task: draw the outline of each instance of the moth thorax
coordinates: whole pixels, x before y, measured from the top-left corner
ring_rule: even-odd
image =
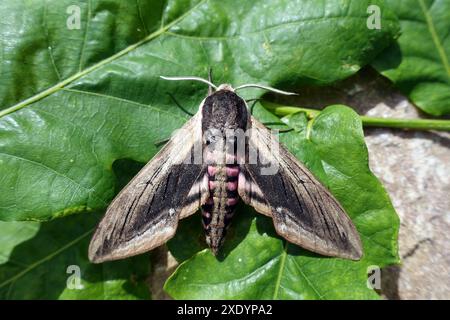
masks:
[[[233,92],[224,90],[215,92],[206,98],[202,107],[202,131],[204,132],[209,129],[216,129],[221,131],[225,129],[238,129],[247,130],[248,114],[245,101]]]

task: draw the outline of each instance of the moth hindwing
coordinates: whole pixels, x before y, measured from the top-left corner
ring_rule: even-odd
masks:
[[[239,198],[259,212],[273,219],[276,232],[288,241],[320,254],[356,260],[362,257],[362,247],[358,232],[340,204],[326,188],[291,153],[275,140],[270,131],[250,114],[244,100],[237,95],[231,86],[225,84],[215,87],[209,80],[200,79],[210,85],[210,93],[202,102],[197,113],[178,131],[162,149],[128,184],[110,204],[93,237],[89,249],[89,257],[94,263],[124,258],[151,250],[169,240],[175,233],[179,220],[202,209],[202,220],[207,242],[213,253],[217,254],[224,240]],[[171,80],[199,80],[195,77],[181,78],[165,78]],[[267,171],[268,164],[277,170]],[[242,88],[256,85],[243,85]]]

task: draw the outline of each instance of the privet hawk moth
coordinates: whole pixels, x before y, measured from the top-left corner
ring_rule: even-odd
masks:
[[[280,90],[253,84],[244,85],[233,89],[228,83],[216,87],[210,80],[194,77],[162,77],[168,80],[196,80],[209,84],[208,96],[201,102],[197,113],[178,131],[160,151],[127,185],[110,204],[93,237],[89,249],[89,259],[96,263],[124,258],[142,253],[161,245],[174,236],[179,220],[194,214],[198,209],[202,208],[202,221],[206,236],[206,241],[213,253],[217,253],[222,244],[239,198],[258,212],[272,218],[277,233],[288,241],[319,254],[357,260],[362,257],[362,247],[359,235],[352,222],[340,204],[326,188],[316,179],[310,171],[279,143],[268,129],[251,115],[246,103],[235,91],[248,87],[257,87],[283,94],[291,94]]]

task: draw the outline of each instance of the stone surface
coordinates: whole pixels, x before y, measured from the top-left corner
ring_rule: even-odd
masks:
[[[149,279],[149,284],[152,295],[152,299],[157,300],[169,300],[172,298],[164,291],[163,287],[166,280],[175,270],[178,264],[171,254],[168,252],[167,247],[164,245],[157,248],[151,252],[152,256],[152,270],[151,275]]]

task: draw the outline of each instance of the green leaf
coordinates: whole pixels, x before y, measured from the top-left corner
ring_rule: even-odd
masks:
[[[157,152],[156,142],[168,138],[173,130],[181,126],[189,117],[175,106],[166,93],[172,92],[186,109],[194,112],[207,91],[202,84],[188,82],[170,83],[160,79],[159,75],[189,75],[206,76],[209,65],[213,67],[216,83],[229,82],[237,85],[248,82],[266,84],[286,89],[301,84],[325,84],[347,77],[372,60],[394,38],[398,28],[395,16],[387,10],[383,10],[383,29],[367,30],[366,23],[368,6],[375,3],[384,8],[382,1],[310,1],[306,0],[252,1],[225,0],[173,1],[60,1],[7,0],[0,9],[0,14],[3,18],[0,33],[0,66],[3,75],[0,79],[0,197],[0,220],[45,220],[71,214],[104,209],[117,191],[114,162],[125,159],[145,163]],[[81,15],[80,29],[67,30],[68,5],[79,6]],[[262,90],[248,90],[245,97],[261,96]]]
[[[358,262],[319,256],[286,242],[276,235],[271,219],[255,213],[247,206],[241,206],[235,216],[221,256],[217,260],[208,249],[196,253],[177,243],[197,243],[196,232],[192,231],[194,218],[182,223],[181,230],[185,228],[184,223],[190,225],[191,233],[179,232],[170,245],[171,251],[180,261],[192,256],[181,264],[166,283],[165,289],[175,299],[377,299],[378,295],[366,286],[368,267],[372,265],[381,267],[398,262],[397,243],[399,220],[385,191],[379,181],[370,171],[368,164],[368,156],[360,120],[357,114],[349,108],[341,106],[331,106],[322,111],[311,124],[301,113],[284,120],[292,122],[297,130],[282,134],[281,139],[286,145],[334,194],[354,221],[363,242],[364,258]],[[258,108],[259,117],[269,122],[277,119]],[[199,221],[197,234],[201,232]],[[194,251],[199,246],[194,244]]]
[[[397,42],[393,44],[380,55],[372,65],[379,71],[394,82],[420,109],[432,115],[438,116],[450,113],[450,39],[449,35],[450,25],[450,0],[405,0],[401,1],[393,0],[385,1],[399,17],[402,33]]]
[[[145,281],[149,272],[149,255],[144,255],[117,262],[95,265],[89,263],[87,257],[87,250],[92,231],[98,221],[99,215],[85,214],[44,223],[32,222],[0,222],[0,288],[0,299],[148,299],[150,295]],[[72,268],[79,268],[81,278],[80,283],[76,281],[76,274]]]
[[[191,112],[195,111],[207,90],[202,84],[187,82],[174,83],[161,80],[159,75],[189,75],[206,76],[209,66],[213,67],[215,83],[229,82],[235,85],[252,82],[288,89],[303,84],[326,84],[350,76],[373,59],[397,35],[398,27],[395,16],[383,6],[382,1],[335,1],[281,0],[277,1],[199,0],[147,1],[93,0],[85,1],[53,0],[47,1],[5,0],[1,7],[2,25],[0,32],[0,69],[3,75],[0,80],[0,220],[46,220],[78,213],[83,214],[40,224],[33,222],[3,222],[0,236],[5,237],[0,268],[0,297],[10,298],[145,298],[142,282],[148,264],[138,258],[99,266],[88,264],[86,254],[90,233],[99,217],[88,212],[102,210],[132,175],[158,151],[155,143],[168,138],[173,130],[180,127],[188,117],[167,95],[169,91]],[[81,267],[83,290],[75,291],[66,288],[66,267],[74,263]],[[367,30],[367,6],[377,3],[384,11],[381,30]],[[80,29],[67,29],[68,18],[73,19],[73,5],[80,8]],[[204,244],[197,235],[197,244],[191,247],[185,246],[178,259],[192,257],[190,250],[201,250]],[[245,232],[237,233],[229,243],[237,248],[248,239]],[[388,237],[383,241],[393,241],[392,234],[381,232],[373,237],[383,245],[382,235]],[[262,90],[244,91],[246,97],[260,97]],[[251,235],[253,222],[244,224]],[[134,273],[139,281],[129,278]],[[281,242],[272,236],[271,241]]]

